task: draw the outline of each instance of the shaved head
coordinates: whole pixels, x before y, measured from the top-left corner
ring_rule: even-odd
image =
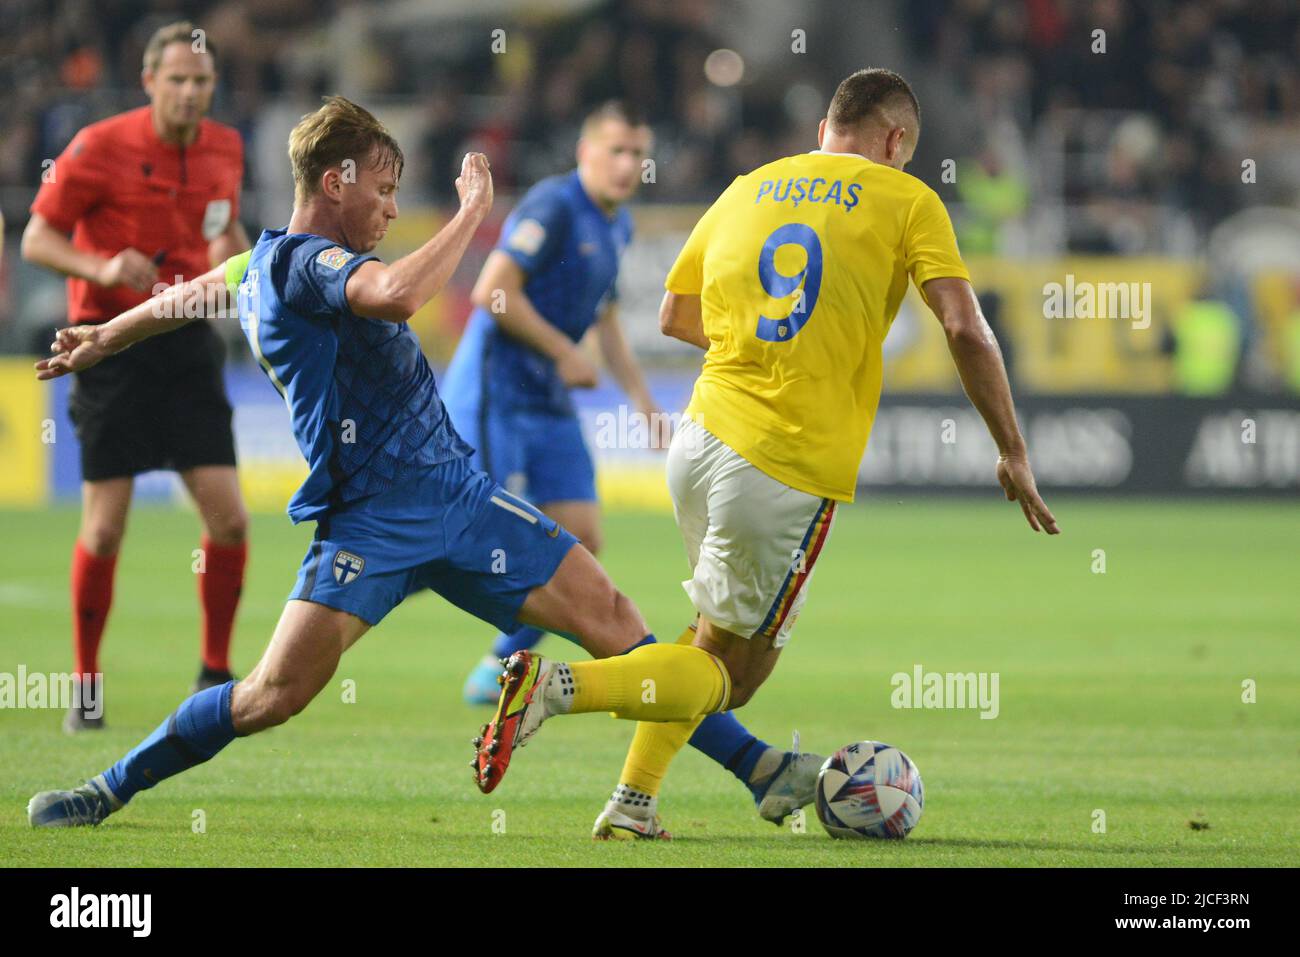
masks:
[[[919,132],[920,120],[919,104],[908,83],[898,74],[886,69],[868,68],[854,73],[843,80],[837,89],[827,113],[827,120],[832,132],[851,136],[865,126],[873,126],[887,130],[902,127],[912,130],[914,136]]]

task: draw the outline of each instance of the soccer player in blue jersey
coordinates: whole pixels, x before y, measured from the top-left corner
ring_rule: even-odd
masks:
[[[726,710],[731,680],[715,655],[685,644],[656,644],[634,604],[616,589],[592,555],[564,528],[469,464],[472,451],[453,428],[407,317],[436,295],[451,275],[493,200],[486,158],[469,153],[456,183],[461,209],[438,234],[414,252],[386,266],[370,253],[397,215],[396,195],[403,162],[401,148],[374,116],[343,98],[332,97],[295,127],[289,142],[296,200],[288,228],[264,231],[253,249],[104,323],[59,330],[49,358],[36,363],[41,380],[81,371],[135,343],[220,311],[235,287],[241,327],[259,364],[288,406],[297,443],[309,466],[309,475],[288,506],[293,521],[313,520],[317,531],[268,647],[248,677],[196,692],[123,758],[79,788],[39,792],[27,804],[32,826],[95,826],[146,788],[211,758],[235,739],[281,724],[305,708],[333,676],[341,655],[409,594],[427,588],[505,632],[529,624],[571,636],[596,660],[553,665],[546,683],[530,685],[529,697],[551,713],[613,712],[631,720],[675,721]],[[501,711],[491,728],[491,752],[504,760],[526,741],[516,716]],[[494,788],[493,764],[475,759],[476,783],[484,792]],[[651,702],[639,692],[648,680],[659,690]]]
[[[616,284],[621,256],[632,235],[632,217],[623,205],[635,194],[651,144],[651,129],[624,104],[613,100],[594,110],[585,120],[577,148],[577,169],[543,180],[529,190],[505,221],[499,242],[487,260],[471,295],[475,307],[439,390],[458,432],[475,448],[474,464],[572,532],[594,556],[600,552],[601,534],[593,462],[581,431],[570,390],[596,386],[599,374],[581,344],[593,328],[606,364],[636,409],[650,423],[664,422],[623,334],[618,315]],[[528,625],[514,633],[500,633],[488,655],[471,672],[463,692],[470,703],[497,704],[502,660],[539,642],[543,632]]]

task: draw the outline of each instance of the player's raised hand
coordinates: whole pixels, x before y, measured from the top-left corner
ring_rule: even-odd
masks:
[[[150,291],[158,279],[158,269],[156,264],[147,256],[131,247],[121,251],[103,264],[96,278],[97,284],[107,287],[123,285],[140,292]]]
[[[1005,492],[1008,500],[1018,502],[1031,528],[1036,532],[1044,529],[1049,535],[1061,533],[1056,520],[1039,494],[1027,457],[1020,455],[1005,455],[1000,455],[996,470],[998,480]]]
[[[114,352],[103,343],[102,327],[97,325],[81,325],[58,330],[49,350],[54,354],[49,358],[40,360],[35,364],[38,380],[48,380],[90,368]]]
[[[486,214],[493,202],[493,186],[488,159],[483,153],[471,152],[466,154],[463,160],[460,176],[456,179],[455,184],[462,208]]]
[[[556,369],[565,385],[571,388],[593,388],[599,383],[599,372],[594,362],[579,347],[575,346],[565,351],[556,362]]]

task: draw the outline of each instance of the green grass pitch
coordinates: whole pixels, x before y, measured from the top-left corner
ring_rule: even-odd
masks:
[[[784,747],[797,727],[807,750],[824,752],[863,737],[886,741],[907,750],[922,771],[928,800],[919,826],[905,842],[833,842],[809,809],[804,833],[761,822],[741,784],[689,748],[673,764],[660,803],[673,843],[596,843],[588,829],[616,779],[632,727],[599,714],[553,721],[520,756],[497,794],[480,795],[471,781],[469,741],[484,716],[460,701],[461,678],[487,645],[491,631],[430,594],[411,599],[346,655],[334,681],[303,714],[282,728],[234,743],[212,761],[145,793],[97,830],[30,831],[24,803],[37,789],[74,784],[104,768],[155,726],[183,697],[197,665],[197,601],[190,566],[199,533],[192,514],[142,507],[132,515],[102,660],[109,685],[106,732],[65,738],[56,710],[0,710],[0,861],[9,866],[192,865],[1003,866],[1295,865],[1300,844],[1300,601],[1297,597],[1300,510],[1293,504],[1053,500],[1065,534],[1052,540],[1028,532],[1014,504],[868,497],[841,511],[795,635],[770,682],[740,715],[759,736]],[[70,662],[67,562],[78,516],[67,508],[38,513],[0,512],[0,672],[64,671]],[[605,564],[662,637],[675,635],[688,618],[683,555],[669,516],[631,513],[608,516]],[[276,515],[258,515],[235,645],[235,668],[246,674],[265,645],[312,532]],[[893,709],[891,676],[920,664],[930,672],[998,672],[1001,714],[984,721],[975,710]],[[547,638],[543,651],[581,654],[558,638]],[[355,681],[355,703],[343,702],[343,680]],[[1246,680],[1255,682],[1257,701],[1242,702]],[[1093,572],[1102,549],[1106,573]]]

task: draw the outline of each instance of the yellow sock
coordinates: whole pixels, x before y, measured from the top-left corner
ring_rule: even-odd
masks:
[[[638,722],[618,783],[651,796],[657,796],[662,781],[673,758],[686,744],[705,716],[701,714],[685,721],[663,722]]]
[[[711,654],[693,646],[652,644],[637,648],[627,654],[605,659],[569,664],[574,682],[574,694],[569,713],[611,711],[621,718],[648,721],[683,721],[724,709],[730,694],[730,680],[722,663]]]
[[[657,796],[661,783],[672,760],[690,738],[705,716],[700,715],[692,719],[678,722],[638,722],[619,781],[623,785],[651,796]],[[691,645],[696,633],[695,627],[688,627],[676,638],[676,645]]]

